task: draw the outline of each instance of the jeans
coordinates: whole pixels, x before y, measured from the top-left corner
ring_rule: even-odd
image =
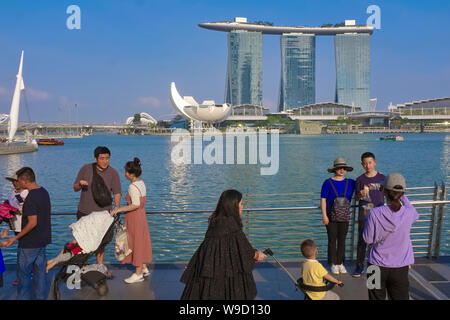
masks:
[[[20,300],[34,299],[38,300],[42,300],[46,299],[45,295],[46,287],[46,246],[41,248],[18,248],[17,261],[18,262],[17,271],[18,284],[17,289],[17,299]],[[33,278],[31,281],[31,276],[32,270],[34,270]],[[31,292],[30,289],[30,284],[31,286]]]
[[[349,222],[331,222],[331,220],[327,226],[326,225],[328,237],[328,264],[332,264],[337,265],[343,264],[345,259],[345,242],[349,224]]]
[[[364,220],[360,220],[359,222],[358,220],[358,233],[357,252],[356,265],[357,267],[361,267],[365,264],[364,263],[366,256],[367,245],[363,238],[363,231],[365,226],[365,222]]]

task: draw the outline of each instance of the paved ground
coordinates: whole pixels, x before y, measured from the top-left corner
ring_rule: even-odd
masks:
[[[151,275],[143,282],[135,284],[127,284],[122,280],[133,273],[132,267],[115,264],[106,265],[115,278],[108,281],[109,293],[101,298],[92,287],[83,287],[79,289],[69,290],[64,282],[60,284],[61,299],[68,300],[148,300],[178,300],[185,286],[179,280],[184,269],[184,264],[162,264],[155,264],[150,267]],[[441,257],[438,262],[425,259],[416,259],[416,263],[410,272],[411,298],[419,300],[449,299],[450,295],[450,257]],[[254,276],[258,291],[257,300],[301,300],[305,298],[301,291],[296,291],[293,283],[286,273],[282,271],[275,262],[265,262],[257,265],[254,271]],[[344,300],[368,300],[366,277],[353,278],[349,274],[336,276],[345,284],[344,288],[336,287],[332,290]],[[7,269],[4,275],[4,287],[0,289],[0,300],[14,300],[16,296],[16,287],[11,285],[15,278],[15,265],[7,265]],[[300,277],[301,263],[286,262],[282,264],[291,272],[295,278]],[[51,286],[57,270],[51,270],[47,278],[48,299],[53,299]],[[346,264],[347,269],[350,273],[354,267],[350,264]]]

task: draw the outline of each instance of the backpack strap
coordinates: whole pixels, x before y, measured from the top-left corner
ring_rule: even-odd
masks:
[[[336,195],[336,197],[339,197],[339,195],[333,183],[332,184],[332,179],[330,179],[332,178],[328,179]]]
[[[332,184],[332,179],[330,179],[332,178],[328,179],[337,197],[339,197],[339,195],[333,183]],[[346,183],[345,190],[343,196],[346,197],[348,187],[348,183],[349,179],[346,179]]]
[[[141,197],[142,197],[142,193],[139,187],[133,183],[130,184],[135,187],[139,192]]]
[[[344,194],[343,196],[346,197],[348,187],[348,183],[349,179],[346,179],[346,184]]]

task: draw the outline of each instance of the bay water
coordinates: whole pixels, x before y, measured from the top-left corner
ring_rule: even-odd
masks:
[[[235,164],[174,164],[171,160],[173,144],[170,136],[122,136],[109,134],[88,136],[81,139],[65,139],[65,146],[40,146],[37,152],[26,154],[0,156],[0,195],[3,202],[12,190],[12,184],[4,178],[24,166],[29,166],[35,171],[38,183],[50,192],[53,213],[65,212],[76,213],[80,193],[73,192],[73,183],[81,166],[94,161],[94,148],[100,145],[107,146],[111,151],[111,166],[119,171],[122,187],[122,205],[126,204],[125,198],[129,183],[124,177],[124,164],[136,157],[141,159],[143,172],[142,179],[147,185],[147,211],[192,210],[205,210],[205,213],[150,214],[148,218],[151,233],[154,262],[187,261],[202,240],[206,229],[208,216],[215,206],[220,195],[224,190],[234,188],[245,194],[244,205],[250,208],[319,205],[319,193],[323,181],[331,176],[327,171],[337,157],[342,157],[355,169],[346,176],[355,179],[363,173],[360,157],[363,152],[370,151],[376,155],[377,169],[385,174],[400,172],[405,176],[408,187],[433,186],[435,182],[449,184],[450,134],[440,133],[423,134],[403,134],[405,141],[379,141],[380,134],[317,135],[313,136],[295,135],[279,135],[278,171],[273,175],[261,175],[261,167],[268,167],[260,162],[253,164]],[[265,246],[290,240],[289,236],[272,227],[274,222],[281,223],[285,220],[298,225],[304,221],[304,230],[314,238],[314,228],[326,229],[320,225],[321,218],[319,210],[312,212],[310,220],[295,220],[296,212],[287,212],[279,216],[272,212],[264,212],[263,221],[259,226],[260,232],[249,240],[261,250]],[[76,221],[75,215],[65,216],[55,214],[52,218],[52,243],[47,250],[48,259],[58,254],[65,242],[72,240],[69,225]],[[446,216],[442,236],[441,254],[450,255],[450,241],[449,210],[447,205]],[[6,263],[15,263],[17,243],[9,248],[3,248],[3,255]],[[108,245],[105,261],[115,262],[112,245]],[[299,244],[296,239],[292,251],[298,251]],[[269,143],[268,152],[274,152],[275,148]],[[0,228],[7,229],[7,224],[1,223]],[[321,257],[325,256],[327,252],[321,252]]]

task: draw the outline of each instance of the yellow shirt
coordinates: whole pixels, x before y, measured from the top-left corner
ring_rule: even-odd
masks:
[[[303,265],[302,275],[304,284],[311,286],[324,286],[323,277],[329,272],[316,260],[306,259]],[[305,291],[312,300],[320,300],[326,295],[326,291],[321,292],[317,292]]]

